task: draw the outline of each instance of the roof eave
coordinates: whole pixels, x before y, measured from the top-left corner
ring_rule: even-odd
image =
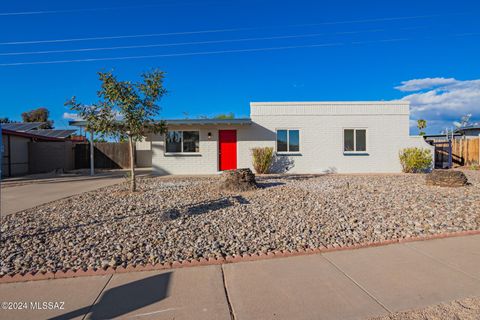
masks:
[[[179,125],[202,125],[200,126],[209,125],[251,125],[253,121],[249,118],[238,118],[236,119],[177,119],[165,120],[166,126]]]
[[[167,126],[170,125],[251,125],[253,121],[249,118],[239,118],[235,119],[177,119],[163,120]],[[69,121],[69,126],[86,127],[86,121]]]

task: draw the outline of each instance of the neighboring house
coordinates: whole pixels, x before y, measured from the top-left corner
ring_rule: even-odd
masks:
[[[56,164],[57,157],[54,151],[60,147],[62,154],[65,148],[64,143],[67,137],[76,131],[74,130],[36,129],[45,123],[41,122],[34,122],[32,123],[14,123],[2,124],[2,176],[10,177],[51,170],[55,169],[52,165]]]
[[[480,137],[480,125],[476,124],[469,125],[462,127],[457,127],[454,131],[447,134],[432,134],[424,135],[424,137],[427,141],[436,142],[447,141],[453,139],[474,139]]]
[[[463,135],[459,133],[449,133],[448,135],[446,134],[428,134],[423,136],[426,141],[430,143],[439,142],[447,142],[452,139],[458,139],[463,137]]]
[[[266,102],[250,103],[250,119],[224,119],[167,120],[168,133],[164,135],[151,135],[146,138],[152,144],[152,171],[157,174],[209,174],[224,170],[240,168],[252,168],[252,160],[251,149],[255,147],[273,147],[277,155],[273,168],[273,172],[310,173],[339,172],[340,173],[391,172],[401,172],[398,154],[402,148],[411,147],[434,149],[419,136],[409,136],[409,103],[405,101],[380,102]]]
[[[475,138],[479,138],[480,134],[480,125],[478,124],[474,124],[476,125],[470,125],[463,127],[457,128],[454,132],[461,135],[466,138],[468,139]]]

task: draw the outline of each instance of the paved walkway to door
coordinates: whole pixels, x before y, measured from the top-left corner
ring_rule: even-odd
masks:
[[[2,216],[38,206],[42,204],[68,197],[85,192],[94,190],[103,187],[123,182],[125,181],[125,171],[117,170],[118,171],[106,172],[92,176],[83,176],[62,177],[47,179],[30,180],[18,179],[8,179],[4,184],[9,186],[2,187],[0,191],[1,213]],[[138,172],[139,176],[150,175],[150,170],[140,169]]]
[[[0,310],[0,318],[11,319],[108,319],[117,318],[140,319],[306,319],[365,319],[394,312],[420,308],[480,294],[480,236],[461,237],[400,244],[386,246],[321,254],[211,266],[196,267],[152,272],[141,272],[79,278],[0,284],[0,301],[27,302],[27,310]],[[32,310],[29,302],[42,302],[63,303],[63,310]]]

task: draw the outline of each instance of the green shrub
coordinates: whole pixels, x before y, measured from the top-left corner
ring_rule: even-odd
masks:
[[[269,173],[270,168],[273,162],[274,155],[273,148],[271,147],[265,147],[261,148],[253,148],[252,150],[253,162],[253,166],[256,172],[257,173],[262,174]]]
[[[406,148],[401,150],[399,154],[400,161],[403,169],[403,172],[408,173],[413,173],[426,172],[431,168],[432,164],[432,155],[431,150],[427,149],[412,147],[414,148]]]

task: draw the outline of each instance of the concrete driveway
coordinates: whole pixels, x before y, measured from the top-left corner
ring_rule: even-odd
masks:
[[[103,173],[92,177],[86,176],[61,177],[50,179],[11,181],[7,181],[2,188],[0,197],[1,207],[1,214],[6,215],[38,206],[42,204],[68,197],[107,186],[123,182],[125,181],[123,171],[117,171],[110,173]],[[150,171],[140,170],[139,175],[142,176],[149,175]]]

